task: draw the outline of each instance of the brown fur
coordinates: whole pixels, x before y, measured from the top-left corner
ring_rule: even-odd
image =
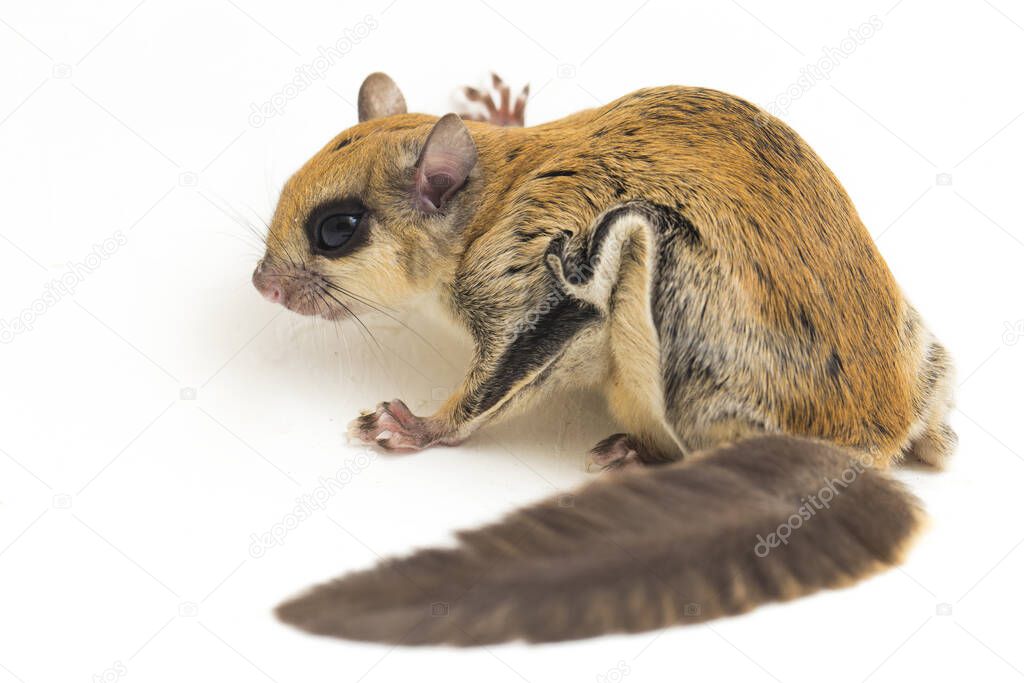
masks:
[[[425,644],[481,645],[516,639],[544,642],[655,629],[741,613],[767,601],[792,599],[820,589],[844,586],[899,561],[920,523],[922,512],[901,486],[877,471],[861,469],[847,454],[821,443],[773,436],[726,448],[687,463],[607,477],[568,497],[557,497],[512,514],[496,524],[460,533],[457,548],[423,550],[320,586],[278,608],[279,618],[312,633],[408,645]],[[757,541],[786,524],[804,501],[827,490],[830,480],[843,481],[853,479],[822,509],[799,523],[784,545],[762,552]]]
[[[632,488],[610,496],[609,503],[649,512],[654,538],[701,536],[706,557],[734,561],[740,530],[764,521],[759,497],[741,473],[783,443],[789,455],[773,455],[789,486],[798,488],[834,469],[837,451],[788,440],[744,442],[723,452],[710,449],[769,433],[822,439],[883,469],[907,454],[940,466],[956,442],[945,420],[952,401],[952,361],[902,295],[840,183],[800,137],[780,121],[735,96],[700,88],[668,87],[641,90],[601,107],[532,128],[506,128],[417,114],[387,111],[340,134],[286,184],[271,226],[267,254],[253,278],[259,288],[273,282],[287,290],[284,303],[295,310],[334,318],[432,292],[475,338],[475,358],[460,387],[434,416],[416,417],[398,400],[381,404],[350,427],[354,437],[394,450],[458,444],[483,423],[529,406],[551,387],[571,383],[601,390],[628,434],[601,443],[593,456],[602,466],[663,462],[698,455],[739,468],[706,493],[698,491],[706,466],[690,465],[587,490],[603,491],[641,481],[639,491],[658,495],[661,476],[677,477],[686,495],[666,493],[670,511],[632,498]],[[797,551],[786,547],[789,588],[763,589],[742,572],[737,580],[750,599],[707,608],[703,615],[736,612],[736,605],[793,596],[864,574],[879,561],[891,564],[911,525],[888,529],[882,508],[911,506],[887,480],[872,472],[858,496],[844,497],[844,514],[823,525],[877,525],[884,551],[845,555],[838,569],[829,567],[827,540],[811,532]],[[366,245],[340,258],[327,258],[309,249],[308,225],[320,206],[352,196],[365,204]],[[635,630],[636,624],[672,623],[651,586],[629,575],[620,587],[653,611],[642,620],[606,592],[590,609],[612,609],[602,627]],[[433,156],[471,170],[445,174],[443,207],[415,198],[424,187],[425,158]],[[375,637],[344,620],[315,611],[306,600],[305,612],[282,612],[312,628]],[[529,609],[549,567],[528,581],[529,561],[514,580],[524,605],[488,602],[494,610]],[[380,638],[395,640],[394,624],[423,607],[419,602],[379,616]],[[369,103],[398,102],[393,83],[378,78],[366,96]],[[691,516],[688,496],[712,500],[725,517]],[[471,637],[488,641],[499,632],[476,616]],[[522,627],[501,636],[538,638],[543,629]],[[666,572],[685,571],[679,556],[665,552]],[[460,641],[450,630],[422,639]],[[452,141],[429,155],[429,140]],[[514,543],[529,548],[534,539],[516,536]],[[505,534],[500,524],[479,534]]]

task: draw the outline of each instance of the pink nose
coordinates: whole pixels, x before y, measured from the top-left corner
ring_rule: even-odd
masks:
[[[284,294],[280,285],[271,278],[269,278],[264,274],[262,261],[255,270],[252,277],[252,283],[265,299],[273,303],[283,304]]]
[[[260,290],[262,295],[269,301],[273,303],[281,303],[283,299],[283,294],[279,286],[270,283]]]

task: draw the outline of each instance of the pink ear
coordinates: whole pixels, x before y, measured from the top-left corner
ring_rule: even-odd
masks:
[[[425,211],[432,212],[441,210],[449,199],[463,186],[477,159],[477,149],[461,118],[453,112],[441,118],[435,125],[428,137],[416,165],[416,196],[419,207]]]

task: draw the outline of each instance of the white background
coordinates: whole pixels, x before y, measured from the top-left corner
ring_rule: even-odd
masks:
[[[1024,676],[1020,620],[1023,573],[1021,378],[1024,350],[1022,183],[1024,8],[1009,0],[950,3],[884,0],[836,9],[825,3],[629,1],[615,5],[478,1],[462,3],[372,2],[277,3],[266,0],[4,3],[0,9],[0,216],[0,319],[5,325],[0,361],[0,681],[386,681],[412,678],[509,681],[730,680],[1016,680]],[[431,411],[457,381],[466,359],[465,340],[424,307],[399,316],[437,351],[388,318],[366,318],[382,346],[379,352],[352,324],[338,328],[298,318],[263,302],[248,282],[259,249],[244,224],[268,219],[283,179],[328,139],[355,121],[354,94],[366,73],[385,69],[401,84],[412,109],[440,114],[452,108],[455,86],[482,83],[488,69],[533,88],[527,123],[549,120],[646,86],[677,83],[715,87],[768,106],[796,83],[783,115],[842,179],[897,278],[959,365],[958,451],[948,471],[902,470],[932,514],[933,524],[903,567],[855,587],[701,626],[542,647],[511,645],[473,651],[393,648],[311,638],[276,623],[269,612],[280,599],[310,584],[430,542],[592,477],[582,470],[587,448],[616,429],[592,397],[566,396],[506,425],[487,427],[461,448],[390,458],[345,444],[343,426],[362,408],[398,395],[419,412]],[[251,109],[281,93],[300,68],[363,23],[375,26],[277,114],[253,125]],[[327,503],[267,548],[251,540],[282,526],[299,499],[337,475],[347,483]],[[874,15],[882,27],[834,63],[830,77],[798,84],[802,72]],[[68,278],[74,291],[47,297],[48,282]],[[98,261],[93,250],[106,239],[114,248]]]

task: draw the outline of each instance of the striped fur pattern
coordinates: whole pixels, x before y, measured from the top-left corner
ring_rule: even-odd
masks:
[[[902,294],[839,182],[803,140],[785,124],[739,98],[709,89],[672,86],[640,90],[606,105],[539,126],[502,128],[486,123],[405,113],[404,101],[391,79],[374,76],[359,94],[363,122],[336,137],[288,182],[281,197],[254,283],[285,288],[284,305],[333,319],[432,292],[473,336],[476,352],[462,384],[434,415],[416,416],[397,398],[361,415],[349,427],[352,437],[394,451],[458,444],[483,424],[533,405],[552,388],[571,384],[600,390],[625,431],[599,443],[590,456],[603,469],[706,458],[742,469],[773,450],[754,438],[775,434],[830,443],[836,451],[788,440],[779,468],[796,488],[833,470],[837,452],[864,459],[880,470],[908,455],[940,467],[957,441],[946,420],[952,401],[952,362]],[[715,509],[754,514],[744,503],[753,479],[723,477],[701,494],[702,470],[694,463],[600,484],[595,492],[638,481],[635,493],[609,494],[609,504],[642,507],[641,495],[657,495],[660,477],[678,477],[686,496],[665,493],[670,509],[647,506],[655,538],[698,533],[689,523],[719,531],[704,547],[708,558],[720,557],[712,544],[738,552],[732,530],[749,528],[730,513],[720,520],[686,514],[690,494]],[[365,207],[358,248],[329,259],[310,247],[310,222],[324,206],[352,200]],[[773,591],[738,585],[755,602],[792,596],[841,582],[808,553],[779,552],[807,565],[806,575],[789,567],[797,586]],[[886,508],[903,493],[874,472],[854,500],[884,533]],[[895,560],[914,526],[908,522],[886,537],[890,552],[842,557],[846,579]],[[629,605],[647,604],[653,614],[639,621],[612,599],[605,630],[665,621],[666,607],[646,600],[655,594],[639,588]],[[431,153],[448,163],[443,207],[414,200]],[[530,561],[515,576],[527,611],[547,580],[538,568],[536,587],[529,580]],[[285,610],[282,617],[321,633],[334,618]],[[584,529],[547,504],[520,514],[539,514],[588,538]],[[499,637],[474,616],[472,637]],[[342,611],[349,609],[325,588],[318,595]],[[594,634],[582,627],[542,639]],[[536,539],[515,537],[527,557]],[[540,638],[537,631],[518,630],[502,636]],[[346,625],[335,634],[374,637]],[[446,149],[433,150],[427,140],[453,140]],[[704,614],[732,613],[733,608],[708,606]],[[411,571],[427,571],[425,560],[413,559]],[[473,553],[447,557],[457,567]],[[500,524],[477,533],[502,535]],[[421,638],[455,642],[451,634]],[[376,605],[356,612],[369,620]]]

